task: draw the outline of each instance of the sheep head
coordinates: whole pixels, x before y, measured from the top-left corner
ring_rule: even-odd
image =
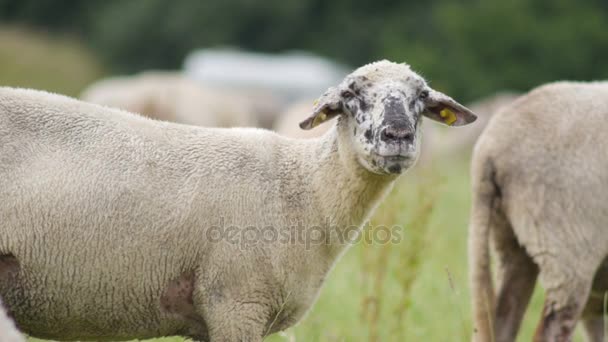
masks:
[[[421,133],[420,124],[423,116],[450,126],[464,126],[476,120],[475,114],[448,96],[429,87],[425,80],[406,64],[395,63],[384,60],[363,66],[347,76],[338,86],[330,88],[314,105],[312,114],[299,125],[303,129],[311,129],[324,122],[336,117],[340,118],[338,128],[349,134],[360,163],[370,171],[380,174],[399,174],[413,165],[418,157]]]

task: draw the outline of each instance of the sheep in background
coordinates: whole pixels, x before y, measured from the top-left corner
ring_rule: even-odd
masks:
[[[430,161],[452,156],[460,156],[470,151],[488,123],[491,117],[502,108],[510,104],[518,98],[518,93],[503,91],[468,104],[467,107],[479,115],[475,125],[471,125],[461,130],[447,130],[438,125],[425,125],[423,131],[425,142],[422,148],[421,161],[426,163]]]
[[[359,229],[400,175],[414,165],[418,155],[422,116],[453,126],[463,126],[475,120],[474,114],[447,96],[430,88],[408,65],[381,61],[359,68],[321,96],[311,113],[299,126],[308,130],[334,118],[338,123],[320,139],[290,139],[266,130],[247,128],[218,129],[172,124],[41,92],[0,87],[0,260],[10,266],[12,276],[0,277],[0,293],[22,330],[39,338],[73,340],[124,340],[180,335],[207,341],[260,341],[263,337],[296,324],[313,304],[326,276],[348,245],[354,228]]]
[[[5,311],[1,299],[0,302],[0,342],[25,342],[25,339],[16,328],[12,320],[10,319]],[[0,277],[2,272],[2,268],[0,268]]]
[[[304,101],[299,101],[292,104],[277,118],[273,126],[273,130],[281,135],[293,138],[316,138],[325,134],[333,125],[324,125],[314,130],[304,130],[300,128],[299,123],[305,119],[310,114],[310,110],[315,100],[306,100]]]
[[[203,86],[195,81],[189,79],[178,73],[150,71],[133,76],[117,77],[102,80],[91,85],[81,94],[81,99],[88,102],[105,105],[148,116],[155,119],[208,127],[258,127],[261,123],[258,118],[259,112],[269,110],[264,107],[260,108],[259,100],[254,103],[245,96],[227,91]]]
[[[260,128],[272,129],[274,122],[285,104],[278,97],[267,91],[259,89],[232,89],[226,91],[233,96],[238,98],[246,103],[250,111],[254,116]]]
[[[538,87],[495,115],[475,146],[472,164],[472,188],[473,198],[469,236],[470,273],[475,327],[474,341],[514,341],[538,276],[546,292],[543,313],[535,334],[535,341],[570,341],[578,320],[582,317],[589,340],[598,342],[604,340],[603,319],[603,301],[608,290],[608,115],[608,82],[585,83],[561,82]],[[498,256],[499,289],[495,299],[490,270],[489,240],[491,236]]]

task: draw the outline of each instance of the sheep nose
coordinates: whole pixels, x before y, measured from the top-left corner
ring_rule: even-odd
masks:
[[[399,128],[395,128],[390,126],[384,128],[381,132],[381,137],[380,135],[381,140],[387,143],[396,143],[405,142],[409,144],[413,143],[414,137],[414,133],[408,129]]]

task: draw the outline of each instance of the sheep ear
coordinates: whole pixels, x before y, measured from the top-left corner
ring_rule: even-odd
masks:
[[[425,101],[426,105],[426,109],[422,114],[433,120],[440,122],[449,126],[462,126],[467,125],[473,122],[477,119],[477,115],[467,108],[441,92],[430,90],[428,96]]]
[[[337,89],[332,87],[317,100],[314,104],[312,114],[306,119],[299,124],[300,128],[305,130],[309,130],[326,121],[330,120],[339,115],[342,111],[342,100]]]

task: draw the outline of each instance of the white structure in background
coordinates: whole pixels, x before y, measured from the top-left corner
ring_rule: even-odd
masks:
[[[346,68],[327,59],[305,52],[292,52],[280,54],[269,54],[246,52],[229,49],[203,49],[191,53],[186,59],[184,65],[184,71],[186,75],[207,85],[222,87],[229,89],[257,92],[269,92],[279,96],[283,104],[306,98],[316,98],[331,86],[340,82],[348,72]]]

